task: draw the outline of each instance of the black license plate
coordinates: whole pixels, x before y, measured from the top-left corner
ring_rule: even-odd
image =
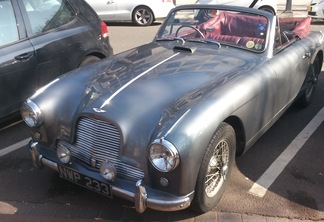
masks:
[[[60,177],[88,189],[101,194],[108,197],[112,198],[112,195],[111,186],[108,184],[92,178],[88,176],[82,174],[76,171],[66,167],[59,165],[58,166],[58,170]]]

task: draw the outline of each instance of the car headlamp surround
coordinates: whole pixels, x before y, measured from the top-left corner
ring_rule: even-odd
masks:
[[[40,109],[34,102],[29,99],[27,101],[22,104],[20,111],[21,111],[21,115],[25,123],[30,127],[36,127],[40,126],[43,122],[43,117]]]
[[[180,159],[178,151],[173,144],[163,138],[159,139],[157,139],[150,145],[149,152],[149,159],[152,165],[158,170],[162,172],[169,172],[173,170],[179,165],[180,161]]]
[[[65,146],[61,144],[60,143],[57,147],[56,153],[58,158],[61,162],[65,164],[69,164],[71,160],[71,155],[72,157],[70,150]]]

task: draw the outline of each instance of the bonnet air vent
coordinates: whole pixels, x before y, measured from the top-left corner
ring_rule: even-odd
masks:
[[[179,46],[174,46],[173,50],[177,52],[181,52],[194,53],[194,52],[196,49],[195,47],[191,47]]]

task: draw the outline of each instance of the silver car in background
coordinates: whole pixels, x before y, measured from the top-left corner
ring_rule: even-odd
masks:
[[[324,0],[312,0],[309,6],[307,7],[308,15],[313,18],[324,19]]]
[[[220,4],[238,6],[247,7],[259,9],[267,11],[273,14],[275,14],[277,11],[277,4],[276,0],[197,0],[196,4]]]
[[[106,1],[90,0],[85,0],[90,4],[100,17],[103,21],[131,21],[137,25],[146,26],[151,25],[156,19],[160,19],[165,18],[171,9],[175,7],[175,6],[172,0],[131,0],[133,1],[125,0],[110,0]]]

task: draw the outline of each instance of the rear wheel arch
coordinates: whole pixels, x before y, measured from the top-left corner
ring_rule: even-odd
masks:
[[[311,63],[307,72],[306,79],[305,88],[300,95],[296,102],[296,103],[299,107],[304,108],[308,106],[311,102],[314,95],[316,86],[317,84],[318,76],[321,70],[321,64],[319,59],[321,59],[319,57],[315,57],[314,61]]]
[[[106,56],[102,54],[98,53],[91,53],[93,54],[89,54],[83,57],[80,62],[79,61],[78,67],[82,67],[81,66],[89,64],[93,62],[101,60],[101,59],[106,58]]]
[[[318,62],[317,63],[319,64],[314,64],[317,68],[316,72],[319,74],[321,71],[323,63],[323,51],[319,51],[316,56],[313,62],[314,63]]]

